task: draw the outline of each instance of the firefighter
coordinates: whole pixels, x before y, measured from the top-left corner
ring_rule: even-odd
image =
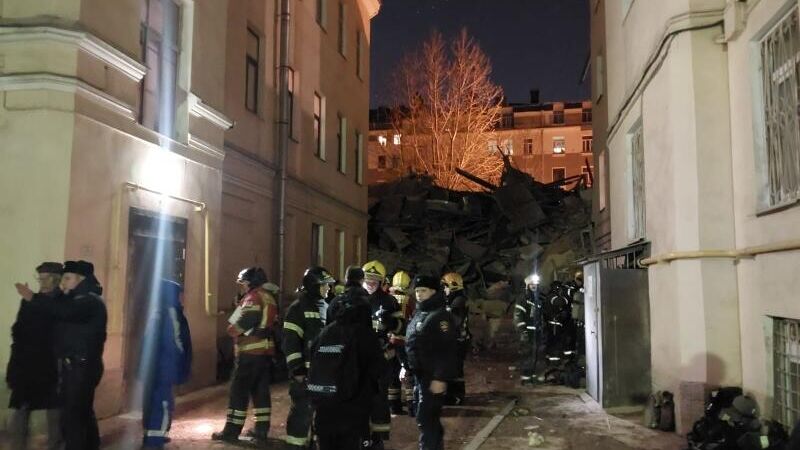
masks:
[[[459,405],[464,402],[465,395],[464,362],[469,349],[470,339],[468,319],[468,313],[467,298],[464,291],[464,285],[462,276],[454,271],[443,275],[442,282],[446,298],[447,308],[452,315],[455,321],[458,345],[458,376],[450,383],[446,400],[448,405]]]
[[[522,360],[520,366],[520,380],[522,384],[533,383],[536,369],[538,350],[537,352],[538,339],[536,339],[538,328],[538,324],[541,319],[541,305],[538,301],[539,277],[536,273],[525,278],[526,289],[524,294],[519,297],[515,306],[514,321],[516,327],[518,331],[521,345],[520,350]]]
[[[420,431],[419,442],[419,450],[439,450],[444,448],[444,432],[440,418],[448,383],[458,375],[457,341],[458,333],[453,316],[446,308],[446,301],[442,292],[440,278],[427,276],[417,276],[414,281],[415,293],[418,304],[415,314],[407,329],[406,340],[407,367],[403,368],[401,375],[404,379],[413,375],[419,395],[419,402],[416,417],[416,421]]]
[[[397,271],[392,279],[392,285],[390,288],[390,294],[394,296],[398,303],[405,325],[411,320],[415,310],[416,302],[412,295],[409,295],[409,291],[411,282],[411,275],[404,271]],[[400,383],[400,394],[401,404],[404,403],[407,407],[409,416],[414,416],[416,407],[416,403],[414,399],[414,385],[413,380],[407,379]],[[405,335],[406,329],[404,326],[399,334],[392,334],[390,341],[396,349],[398,354],[398,365],[402,366],[405,359]],[[399,380],[399,374],[400,366],[397,369]],[[397,409],[401,411],[401,407]]]
[[[212,439],[230,442],[237,442],[245,422],[249,400],[252,399],[255,424],[253,429],[247,433],[258,446],[266,446],[270,420],[271,401],[270,394],[270,374],[275,350],[274,337],[274,324],[277,314],[277,303],[272,295],[261,286],[268,281],[263,269],[256,267],[243,269],[237,278],[239,293],[238,306],[229,319],[228,334],[233,337],[235,342],[236,364],[232,379],[225,427],[222,431],[213,433]]]
[[[286,441],[290,448],[303,449],[310,447],[310,430],[312,419],[312,409],[306,386],[306,377],[310,361],[310,345],[317,337],[325,325],[328,305],[326,300],[335,278],[323,267],[315,266],[307,269],[304,274],[298,298],[288,308],[283,326],[283,348],[290,376],[289,394],[291,398],[291,405],[287,421],[287,434]]]
[[[398,359],[396,350],[391,340],[391,335],[399,335],[404,325],[402,314],[396,299],[380,288],[386,279],[386,269],[380,261],[370,261],[362,267],[365,275],[364,288],[369,295],[368,299],[370,304],[373,316],[373,327],[381,340],[387,362],[387,369],[379,384],[379,392],[374,401],[370,419],[372,450],[383,450],[383,441],[389,440],[391,415],[390,403],[399,403],[399,388],[395,385],[391,394],[389,390],[393,379],[399,377]]]

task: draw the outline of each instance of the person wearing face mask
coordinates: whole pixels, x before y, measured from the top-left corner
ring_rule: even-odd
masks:
[[[379,261],[370,261],[363,266],[364,276],[363,286],[367,293],[373,319],[373,327],[378,335],[384,350],[384,355],[387,362],[385,372],[379,382],[379,390],[374,399],[370,416],[371,436],[371,450],[380,450],[384,448],[383,441],[389,440],[391,427],[391,415],[390,404],[399,401],[399,389],[394,388],[390,391],[393,379],[399,378],[399,363],[396,349],[391,337],[400,333],[404,325],[402,312],[396,299],[382,289],[387,273],[384,265]]]
[[[290,448],[301,449],[309,448],[310,442],[310,430],[313,412],[306,384],[306,377],[310,363],[310,353],[311,345],[325,326],[328,306],[326,299],[335,280],[324,267],[314,266],[305,270],[298,298],[288,307],[283,327],[282,349],[285,355],[290,377],[289,394],[291,398],[291,405],[287,421],[287,433],[286,442]]]
[[[401,378],[413,377],[419,397],[416,414],[417,427],[420,431],[419,442],[419,450],[439,450],[443,448],[444,430],[440,420],[442,408],[449,383],[458,376],[458,331],[455,320],[448,310],[439,277],[417,276],[414,281],[417,309],[407,328],[406,341],[406,365],[401,371]]]

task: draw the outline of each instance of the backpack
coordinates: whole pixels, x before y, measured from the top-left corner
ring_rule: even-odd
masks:
[[[315,406],[336,405],[352,399],[359,394],[359,369],[354,326],[337,319],[323,328],[312,347],[312,354],[307,379],[307,388],[312,402]]]
[[[675,430],[675,414],[674,409],[675,407],[672,393],[668,391],[663,391],[661,394],[661,398],[658,425],[658,429],[662,431],[670,432]]]

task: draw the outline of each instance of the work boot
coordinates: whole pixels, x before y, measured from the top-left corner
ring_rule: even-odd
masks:
[[[251,443],[255,445],[256,447],[260,448],[264,448],[267,446],[268,438],[268,433],[257,430],[257,428],[253,428],[245,432],[245,436],[250,439]]]
[[[413,401],[409,401],[408,403],[407,401],[407,406],[408,416],[411,417],[415,417],[416,415],[416,403]]]
[[[213,441],[221,441],[231,443],[238,443],[239,439],[238,435],[225,430],[217,432],[214,432],[211,437]]]

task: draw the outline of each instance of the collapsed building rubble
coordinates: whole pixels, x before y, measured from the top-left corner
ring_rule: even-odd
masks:
[[[540,273],[543,283],[566,277],[574,262],[591,253],[590,221],[591,217],[590,197],[584,176],[571,177],[545,185],[512,166],[508,158],[504,158],[506,163],[499,187],[461,170],[459,174],[482,187],[484,192],[455,192],[435,186],[431,178],[423,175],[410,175],[395,182],[370,186],[371,199],[368,248],[369,258],[381,260],[390,272],[399,270],[436,275],[449,271],[461,273],[471,298],[490,298],[511,301],[511,295],[521,289],[523,279],[535,271]],[[496,286],[509,286],[511,291]]]

